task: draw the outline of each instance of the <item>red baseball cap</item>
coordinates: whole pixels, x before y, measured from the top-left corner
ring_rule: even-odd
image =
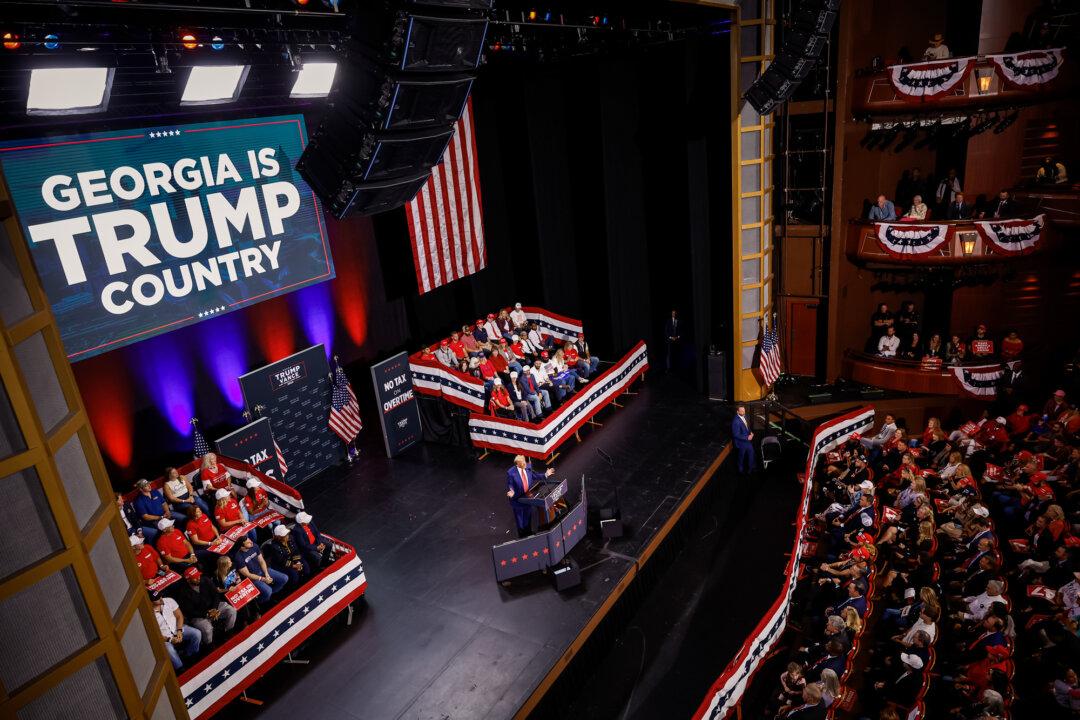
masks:
[[[501,345],[506,345],[507,343],[507,342],[506,338],[500,338],[500,341],[499,341]]]
[[[545,359],[546,359],[550,356],[549,355],[547,351],[542,351],[541,353],[541,357]]]
[[[487,319],[494,319],[495,317],[495,315],[491,313],[490,312],[487,316]]]
[[[861,439],[861,437],[860,433],[856,432],[855,432],[850,435],[850,440],[857,441]]]
[[[441,341],[440,345],[444,347],[448,346],[449,345],[449,341],[446,339],[445,339]]]
[[[481,319],[479,319],[476,321],[476,325],[478,326],[482,326],[484,323],[485,322]]]
[[[193,579],[197,579],[201,577],[201,572],[197,566],[191,566],[186,569],[183,574],[185,578]]]
[[[584,334],[583,332],[579,332],[577,335],[578,338],[584,338]]]

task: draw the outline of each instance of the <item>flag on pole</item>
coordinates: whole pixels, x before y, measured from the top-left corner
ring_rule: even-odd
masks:
[[[486,267],[486,252],[471,97],[466,103],[464,111],[455,126],[455,132],[446,149],[441,162],[433,167],[431,176],[415,197],[405,207],[419,292],[424,294],[448,283],[474,273]]]
[[[284,479],[288,468],[282,452],[275,438],[273,441],[276,457],[282,481]]]
[[[780,375],[782,371],[778,334],[775,327],[764,329],[760,348],[759,363],[759,371],[765,385],[769,386],[773,385]]]
[[[341,367],[337,366],[334,370],[331,409],[328,423],[330,428],[346,443],[352,442],[357,436],[362,428],[357,399],[349,381]]]
[[[200,459],[205,455],[211,451],[209,446],[205,438],[198,427],[198,422],[197,418],[192,418],[190,422],[194,428],[193,449],[195,459]]]

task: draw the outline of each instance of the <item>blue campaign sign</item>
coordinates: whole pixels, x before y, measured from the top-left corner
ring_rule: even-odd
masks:
[[[55,314],[69,359],[79,360],[335,277],[321,208],[312,190],[293,169],[307,141],[303,116],[296,115],[88,134],[0,144],[0,163],[33,259]]]

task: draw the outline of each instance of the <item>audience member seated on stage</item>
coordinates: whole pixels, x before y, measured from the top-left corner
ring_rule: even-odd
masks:
[[[224,597],[226,592],[238,585],[242,579],[230,557],[222,556],[217,559],[215,570],[210,580],[215,590],[220,596]],[[258,603],[250,602],[238,611],[238,618],[244,626],[258,619],[260,612],[258,608]]]
[[[987,325],[980,323],[977,327],[976,332],[972,337],[968,345],[972,357],[982,360],[991,358],[995,355],[994,342],[987,333]]]
[[[216,454],[211,452],[204,455],[201,463],[200,478],[202,485],[202,493],[208,497],[213,496],[220,489],[226,489],[235,497],[242,497],[246,495],[246,489],[236,487],[232,482],[231,476],[225,466],[218,464]]]
[[[1010,330],[1001,342],[1000,357],[1003,362],[1010,362],[1019,359],[1023,353],[1024,345],[1016,330]]]
[[[560,352],[568,370],[572,371],[577,377],[579,382],[585,383],[589,373],[590,366],[588,362],[582,360],[575,344],[567,340]]]
[[[589,378],[597,372],[600,361],[598,357],[592,356],[583,332],[577,334],[577,338],[574,345],[579,357],[577,364],[579,372],[583,373],[584,377]]]
[[[442,340],[439,347],[435,352],[435,356],[439,363],[448,368],[456,368],[460,360],[465,357],[465,353],[464,348],[461,344],[458,333],[454,332],[452,336],[453,341],[457,347],[451,349],[451,341],[447,339]]]
[[[198,565],[198,559],[191,544],[181,531],[174,524],[173,520],[169,518],[163,518],[158,523],[159,536],[156,541],[156,547],[163,560],[174,570],[181,573],[189,567]]]
[[[911,222],[927,220],[928,209],[927,205],[923,202],[922,196],[917,194],[913,198],[912,204],[904,215],[901,220]]]
[[[1063,163],[1047,155],[1037,171],[1035,179],[1038,184],[1064,184],[1068,182],[1068,178],[1066,169]]]
[[[488,313],[484,322],[483,328],[488,337],[488,341],[495,345],[503,336],[502,331],[498,324],[496,315],[492,313]]]
[[[247,522],[243,516],[239,505],[228,490],[218,489],[214,494],[215,499],[214,518],[218,526],[223,532],[227,532],[233,527],[245,525]],[[246,534],[253,541],[257,540],[254,528]]]
[[[1062,389],[1057,389],[1044,405],[1042,414],[1048,418],[1051,422],[1056,421],[1066,412],[1068,411],[1070,406],[1066,401],[1066,392]]]
[[[875,205],[872,206],[869,212],[869,220],[876,222],[894,222],[897,218],[894,203],[886,198],[885,194],[878,194]]]
[[[524,313],[522,303],[518,302],[514,304],[514,308],[510,313],[510,318],[513,324],[514,330],[527,329],[528,327],[528,321],[525,311]]]
[[[505,310],[500,310],[495,322],[500,337],[509,341],[514,337],[514,325],[510,318],[509,313]]]
[[[551,400],[548,390],[540,387],[534,376],[534,367],[530,365],[525,365],[522,372],[517,381],[522,394],[531,406],[534,418],[540,418],[544,411],[551,408]]]
[[[251,581],[260,592],[259,603],[264,604],[270,600],[272,596],[284,589],[289,579],[287,575],[276,570],[269,568],[260,550],[251,537],[245,536],[241,540],[233,557],[233,561],[240,576]]]
[[[902,340],[906,340],[914,333],[920,330],[921,322],[921,318],[914,302],[910,301],[906,301],[901,305],[901,310],[897,313],[894,326],[897,334]]]
[[[485,382],[485,391],[490,391],[492,386],[497,378],[497,370],[492,360],[492,351],[486,351],[481,357],[477,365],[477,369],[479,372],[479,377]]]
[[[248,491],[247,495],[243,500],[243,505],[249,521],[254,521],[275,511],[270,505],[269,497],[267,493],[263,488],[262,482],[249,474],[246,484]]]
[[[495,353],[493,354],[492,361],[499,373],[506,373],[510,371],[521,372],[521,360],[513,352],[506,338],[500,338]]]
[[[203,499],[197,495],[191,483],[186,477],[182,476],[176,468],[167,467],[164,474],[163,492],[170,508],[174,511],[186,517],[188,507],[196,505],[206,512],[210,509]]]
[[[514,465],[507,470],[507,495],[515,517],[515,522],[519,538],[531,534],[531,523],[533,507],[520,502],[520,498],[527,496],[530,489],[536,484],[555,473],[555,468],[548,468],[545,473],[535,472],[522,454],[514,457]]]
[[[822,699],[822,688],[817,682],[806,685],[801,694],[800,703],[782,709],[778,716],[784,720],[825,720],[827,708]],[[836,672],[832,667],[821,668],[817,675],[821,675],[826,671]]]
[[[930,359],[935,358],[940,359],[944,359],[945,349],[942,342],[941,335],[937,333],[932,334],[924,352],[923,359]]]
[[[902,341],[899,349],[897,353],[898,357],[911,360],[919,360],[923,358],[923,347],[918,332],[913,332],[910,336]]]
[[[575,378],[570,376],[567,372],[560,370],[558,363],[552,358],[546,350],[541,353],[541,360],[544,370],[556,388],[556,395],[560,405],[564,398],[575,390]]]
[[[987,211],[981,212],[979,218],[1006,219],[1015,217],[1016,213],[1015,203],[1011,199],[1010,194],[1008,190],[1003,189],[999,193],[998,197],[995,201],[991,203]]]
[[[945,43],[944,38],[942,33],[935,33],[932,37],[928,46],[923,54],[923,59],[928,61],[949,59],[951,56],[951,52],[949,48]]]
[[[218,531],[208,514],[204,513],[201,508],[196,506],[188,509],[188,521],[186,525],[186,535],[194,550],[196,555],[203,567],[209,569],[216,560],[217,555],[207,548],[221,537]]]
[[[965,199],[964,193],[957,191],[953,201],[948,205],[947,220],[963,220],[970,219],[973,212],[973,208]]]
[[[282,524],[273,528],[273,537],[262,545],[262,554],[272,568],[288,576],[290,587],[297,588],[311,573],[311,569],[304,555],[300,550],[290,530]]]
[[[948,364],[959,364],[965,362],[967,355],[967,345],[961,339],[959,335],[953,335],[946,346],[945,355],[945,359]]]
[[[551,347],[554,343],[554,338],[551,336],[545,336],[540,332],[538,324],[535,321],[530,323],[528,333],[528,338],[533,347],[543,350]]]
[[[565,391],[563,387],[554,383],[547,371],[545,360],[547,356],[547,352],[541,352],[541,358],[534,362],[533,367],[532,376],[541,392],[546,393],[550,403],[552,393],[554,397],[555,404],[561,404],[565,396]]]
[[[157,593],[151,593],[151,600],[155,617],[174,670],[182,668],[185,660],[197,656],[200,650],[202,635],[198,629],[185,623],[184,616],[175,600]]]
[[[172,514],[163,494],[160,490],[152,489],[148,480],[140,479],[136,484],[138,493],[133,502],[134,509],[142,529],[144,538],[152,544],[155,540],[159,532],[157,525],[160,520],[166,518],[171,518]]]
[[[168,567],[161,558],[159,553],[155,549],[145,542],[142,536],[133,533],[129,538],[136,564],[144,583],[148,584],[168,571]]]
[[[888,328],[894,327],[895,321],[895,316],[890,312],[887,303],[881,303],[871,317],[871,336],[874,348],[876,349],[878,340],[885,335]]]
[[[900,344],[900,338],[897,336],[893,327],[888,327],[885,334],[878,341],[877,348],[878,354],[882,357],[893,357],[897,354]]]
[[[513,371],[510,374],[510,381],[507,385],[503,386],[509,396],[510,401],[515,410],[515,415],[517,419],[527,422],[533,421],[536,416],[533,412],[533,407],[522,391],[519,382],[520,373]]]
[[[488,408],[490,415],[498,417],[509,418],[516,418],[515,410],[508,392],[503,385],[501,378],[494,377],[489,399]]]
[[[486,329],[485,321],[482,319],[478,319],[475,324],[475,326],[472,330],[472,335],[476,342],[483,350],[483,347],[489,344],[491,339]]]
[[[562,348],[555,350],[552,360],[556,370],[556,379],[562,378],[569,386],[573,390],[578,383],[584,384],[586,381],[578,375],[577,370],[570,365],[567,361],[567,356]]]
[[[201,647],[206,649],[214,645],[216,630],[218,639],[232,630],[236,624],[237,612],[216,590],[211,581],[203,579],[202,573],[198,567],[192,566],[183,572],[183,581],[176,586],[175,596],[183,617],[189,625],[197,629],[201,634]]]
[[[330,565],[333,559],[333,543],[320,533],[310,514],[304,511],[296,514],[294,527],[292,529],[292,537],[308,565],[313,571],[322,569]]]
[[[472,326],[466,325],[462,329],[462,333],[460,337],[460,342],[465,352],[465,355],[459,355],[459,359],[464,359],[465,356],[472,357],[480,357],[482,349]],[[451,346],[453,349],[454,345],[452,340]]]

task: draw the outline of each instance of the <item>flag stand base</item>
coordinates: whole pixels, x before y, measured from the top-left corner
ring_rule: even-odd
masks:
[[[257,706],[261,706],[265,704],[265,702],[252,697],[248,695],[247,691],[245,689],[238,698],[243,702]]]

